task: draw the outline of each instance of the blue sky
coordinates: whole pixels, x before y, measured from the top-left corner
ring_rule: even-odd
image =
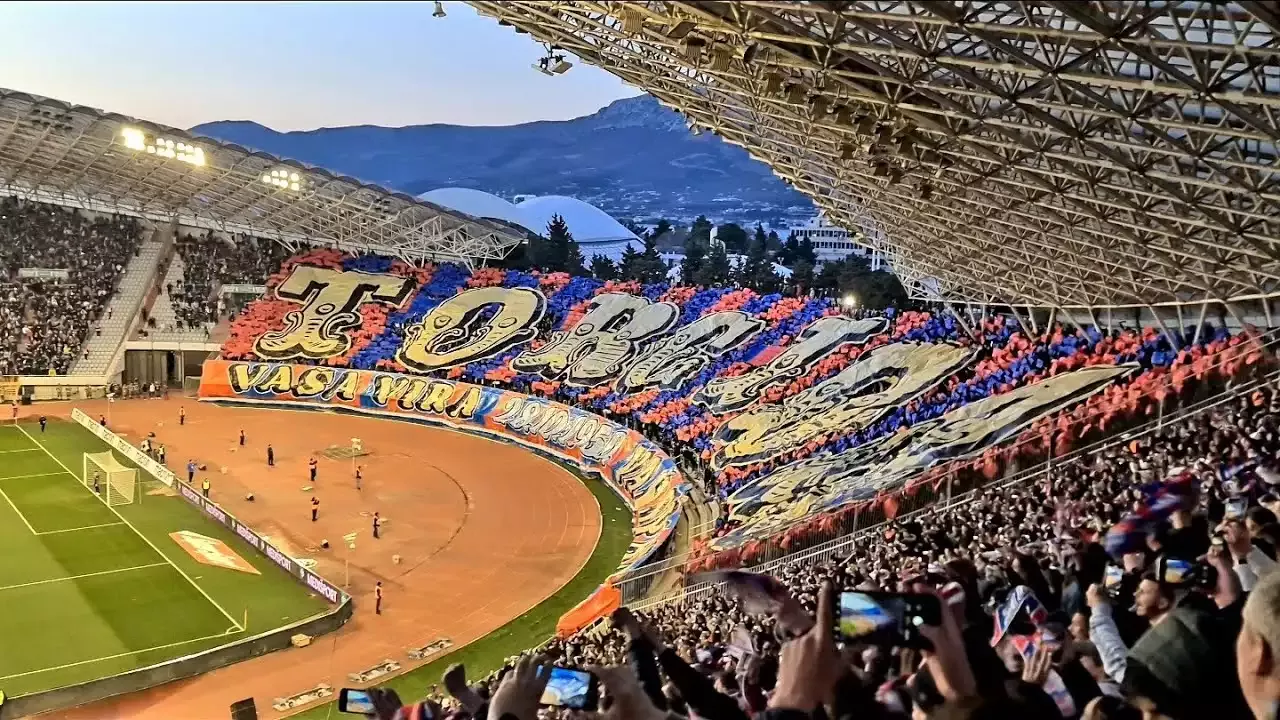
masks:
[[[433,18],[431,2],[215,3],[28,3],[0,2],[0,86],[184,128],[215,120],[253,120],[282,131],[357,124],[396,125],[431,123],[501,125],[585,115],[616,99],[640,93],[603,71],[577,63],[566,75],[550,78],[529,67],[544,51],[528,35],[520,35],[460,3],[446,2],[447,18]]]

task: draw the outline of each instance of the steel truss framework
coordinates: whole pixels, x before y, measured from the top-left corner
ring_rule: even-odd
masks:
[[[1243,301],[1280,293],[1280,188],[1277,161],[1280,128],[1280,12],[1270,2],[886,1],[845,2],[471,2],[479,11],[601,67],[685,114],[693,127],[707,129],[746,149],[811,198],[838,224],[862,229],[867,243],[882,249],[914,293],[967,301],[1065,308],[1142,307],[1203,301]]]
[[[0,88],[0,192],[101,211],[135,215],[162,222],[174,219],[185,225],[273,239],[295,247],[306,244],[389,254],[411,262],[435,258],[459,260],[466,263],[501,258],[524,239],[524,233],[313,167],[135,119]],[[199,166],[126,148],[120,131],[128,126],[149,134],[202,148],[206,164]],[[298,192],[263,183],[263,175],[285,169],[300,176]]]

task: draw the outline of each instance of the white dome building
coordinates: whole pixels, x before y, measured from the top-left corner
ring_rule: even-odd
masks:
[[[627,246],[631,244],[637,252],[644,250],[639,237],[602,210],[586,202],[570,197],[553,195],[528,199],[515,206],[531,220],[540,223],[541,232],[545,233],[546,226],[555,215],[561,215],[578,245],[584,259],[589,263],[593,256],[602,255],[618,263]]]
[[[433,190],[419,195],[417,199],[431,203],[481,219],[490,219],[500,221],[539,233],[545,232],[545,224],[539,228],[515,205],[495,195],[474,189],[455,187],[448,187]]]
[[[547,226],[554,216],[561,215],[578,245],[583,258],[589,263],[593,256],[602,255],[616,262],[620,260],[625,249],[629,244],[639,253],[643,248],[640,238],[598,207],[572,197],[560,196],[533,197],[516,204],[486,192],[472,189],[451,187],[437,189],[418,195],[419,199],[479,218],[497,220],[521,227],[538,235],[545,235]]]

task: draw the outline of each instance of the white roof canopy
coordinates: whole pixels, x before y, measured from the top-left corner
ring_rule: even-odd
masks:
[[[0,193],[165,222],[175,219],[184,225],[271,238],[292,245],[304,243],[394,255],[408,261],[439,259],[467,263],[501,258],[524,238],[518,231],[323,170],[160,125],[0,88]]]
[[[1280,293],[1280,37],[1280,14],[1272,3],[1188,1],[1104,3],[1069,0],[1018,2],[856,0],[852,2],[546,2],[471,2],[479,11],[611,72],[685,114],[692,123],[746,149],[811,198],[839,225],[862,231],[915,293],[978,302],[1069,308],[1134,307],[1213,300],[1241,301]]]

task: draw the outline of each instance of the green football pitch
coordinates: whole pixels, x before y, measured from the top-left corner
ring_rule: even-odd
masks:
[[[0,426],[0,692],[14,697],[118,674],[235,641],[328,611],[329,605],[225,529],[140,470],[135,502],[109,506],[80,481],[84,453],[106,452],[110,447],[76,423],[51,421],[43,433],[38,423]],[[259,571],[259,575],[198,563],[169,536],[180,530],[220,539]],[[133,466],[117,452],[117,461]]]

